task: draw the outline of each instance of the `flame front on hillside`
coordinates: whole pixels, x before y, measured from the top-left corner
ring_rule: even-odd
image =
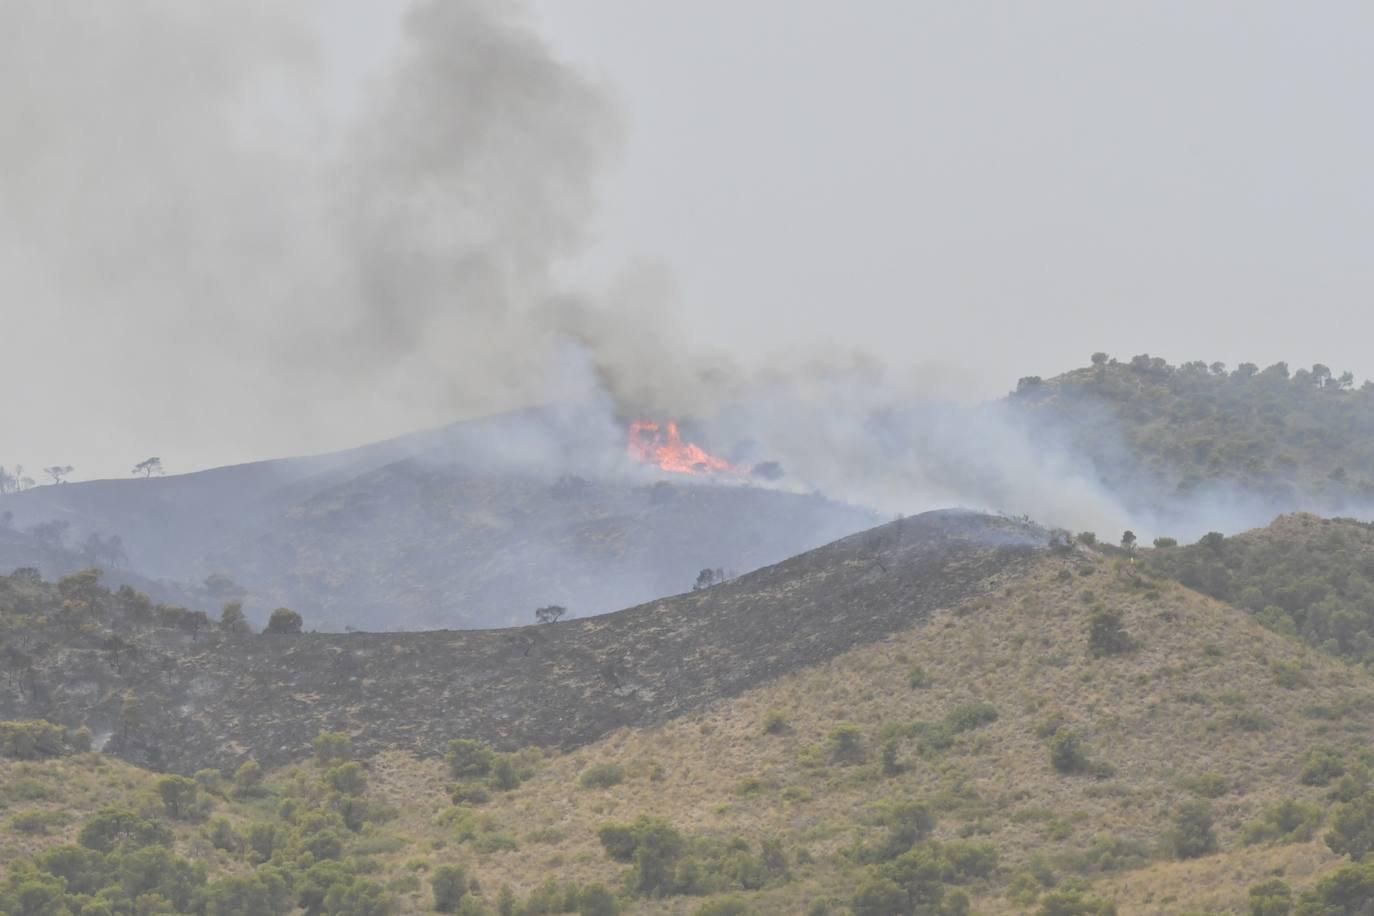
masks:
[[[665,471],[682,474],[699,475],[724,472],[734,473],[738,470],[726,460],[712,455],[693,443],[683,441],[677,423],[670,421],[664,426],[649,420],[639,420],[631,424],[628,435],[628,449],[631,455],[643,462],[654,465]]]

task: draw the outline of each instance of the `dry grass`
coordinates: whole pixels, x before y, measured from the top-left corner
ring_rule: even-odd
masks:
[[[596,744],[540,760],[533,779],[476,810],[519,849],[484,853],[454,838],[443,763],[390,752],[372,760],[370,797],[401,812],[366,840],[401,839],[404,847],[381,853],[382,880],[394,882],[408,911],[423,912],[429,903],[426,872],[449,861],[468,865],[491,896],[504,884],[523,894],[549,877],[617,884],[625,868],[607,860],[594,834],[600,823],[648,814],[666,818],[687,834],[751,840],[778,836],[793,855],[805,851],[790,883],[753,895],[760,913],[800,913],[817,896],[849,897],[859,872],[843,850],[882,831],[871,818],[877,804],[904,799],[932,799],[939,811],[938,838],[987,842],[999,849],[1001,876],[974,891],[977,912],[1018,912],[1003,892],[1008,877],[1038,855],[1062,877],[1072,873],[1070,860],[1103,834],[1143,845],[1152,861],[1133,871],[1087,876],[1126,913],[1242,912],[1247,886],[1278,873],[1302,887],[1339,861],[1320,842],[1244,848],[1238,838],[1244,824],[1284,797],[1326,804],[1321,791],[1296,781],[1305,751],[1315,743],[1358,750],[1374,728],[1374,692],[1367,677],[1293,640],[1263,630],[1246,614],[1167,582],[1141,579],[1137,568],[1117,561],[1053,558],[995,597],[939,613],[923,625],[655,729],[617,732]],[[1179,780],[1208,773],[1225,775],[1233,790],[1211,802],[1222,853],[1191,862],[1170,862],[1161,850],[1173,808],[1191,796]],[[910,737],[898,744],[904,773],[884,777],[876,763],[881,728],[938,720],[957,705],[988,701],[998,709],[998,721],[959,735],[952,748],[924,758]],[[60,771],[79,774],[62,803],[75,815],[139,790],[148,777],[113,761],[100,770],[69,760]],[[1035,726],[1055,712],[1086,737],[1091,758],[1115,769],[1109,778],[1058,775]],[[1088,618],[1099,604],[1119,611],[1140,649],[1127,655],[1095,659],[1087,651]],[[825,759],[826,738],[840,722],[858,725],[871,755],[865,764],[840,766]],[[582,788],[578,776],[590,765],[613,762],[625,767],[626,781],[606,789]],[[698,898],[636,903],[634,913],[690,913]],[[1306,685],[1281,687],[1272,663],[1297,660]],[[0,850],[0,861],[61,837],[36,837]],[[1337,719],[1314,718],[1306,708],[1344,704],[1353,709]],[[763,732],[769,711],[781,710],[788,726],[778,735]],[[908,675],[915,664],[926,670],[930,685],[913,689]],[[1269,730],[1245,731],[1245,716],[1270,720]],[[16,764],[0,762],[0,779],[14,779]],[[220,810],[243,820],[239,806],[223,803]]]

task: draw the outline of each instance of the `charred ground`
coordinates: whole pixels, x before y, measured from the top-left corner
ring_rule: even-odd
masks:
[[[920,622],[937,609],[953,607],[1020,575],[1042,551],[1043,532],[1029,524],[964,512],[939,512],[906,519],[850,537],[719,586],[654,602],[598,618],[507,630],[375,634],[229,635],[217,631],[201,616],[151,608],[130,590],[113,595],[88,583],[50,585],[13,577],[6,580],[8,677],[0,681],[0,719],[46,718],[72,727],[89,726],[105,750],[134,762],[184,772],[256,758],[266,764],[284,763],[308,753],[310,739],[321,730],[346,730],[365,752],[385,748],[436,754],[453,738],[476,737],[500,747],[578,745],[619,727],[656,724]]]

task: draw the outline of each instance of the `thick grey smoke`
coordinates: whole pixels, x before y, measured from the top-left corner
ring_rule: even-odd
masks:
[[[614,157],[626,127],[606,91],[554,56],[518,4],[501,0],[420,0],[407,6],[395,50],[341,103],[317,34],[331,8],[251,0],[227,4],[0,0],[0,301],[5,302],[0,388],[31,394],[6,401],[6,462],[78,464],[78,474],[115,473],[154,453],[172,470],[264,457],[264,442],[300,450],[343,446],[469,416],[558,400],[594,404],[606,440],[637,413],[698,419],[714,445],[748,460],[779,460],[788,472],[779,484],[896,512],[954,504],[1027,513],[1046,522],[1111,532],[1142,520],[1128,498],[1107,491],[1090,471],[998,408],[970,411],[922,403],[932,379],[892,379],[870,361],[846,354],[789,359],[746,375],[721,358],[684,350],[671,278],[652,265],[629,268],[611,288],[578,294],[559,283],[560,267],[585,245],[602,169]],[[75,420],[54,438],[51,417],[113,417],[97,434]],[[523,437],[500,448],[526,466]]]
[[[5,455],[34,464],[63,454],[89,476],[159,452],[170,468],[261,457],[262,442],[324,448],[481,413],[586,394],[602,380],[627,376],[613,364],[662,346],[666,320],[638,280],[591,305],[555,290],[553,271],[582,244],[603,160],[615,150],[623,125],[602,91],[553,57],[517,4],[487,0],[426,0],[406,9],[397,50],[342,108],[333,94],[309,7],[263,2],[196,4],[157,0],[112,4],[0,0],[0,296],[7,304],[2,387],[43,393],[6,407],[9,439],[36,453]],[[52,442],[50,416],[118,417],[100,444],[76,426]]]

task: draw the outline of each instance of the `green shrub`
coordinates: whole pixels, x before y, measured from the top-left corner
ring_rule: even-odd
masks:
[[[1062,728],[1066,726],[1066,719],[1063,713],[1056,710],[1036,725],[1036,736],[1043,740],[1047,740],[1051,738]]]
[[[1085,889],[1074,886],[1067,886],[1047,893],[1041,900],[1041,905],[1036,911],[1036,916],[1116,916],[1117,911],[1115,905],[1109,901],[1091,896]]]
[[[1216,799],[1231,791],[1231,781],[1226,777],[1217,773],[1207,773],[1179,779],[1180,787],[1200,797],[1210,799]]]
[[[736,895],[711,901],[698,906],[693,912],[693,916],[749,916],[755,912],[744,899]]]
[[[127,849],[137,849],[156,845],[165,846],[171,844],[173,836],[170,830],[161,822],[144,818],[128,809],[110,807],[102,809],[85,823],[78,834],[78,841],[81,846],[108,854],[118,846]]]
[[[633,825],[625,824],[607,823],[598,828],[597,835],[607,854],[611,859],[618,862],[627,863],[633,860],[635,848],[634,830]]]
[[[353,756],[353,749],[350,737],[346,732],[322,732],[317,735],[313,742],[315,761],[321,765],[330,765],[351,760]]]
[[[1217,844],[1210,809],[1206,802],[1201,800],[1185,801],[1177,807],[1173,821],[1173,826],[1168,835],[1169,846],[1177,859],[1197,858],[1215,851]]]
[[[612,763],[605,763],[592,766],[583,772],[579,780],[580,785],[584,788],[608,788],[621,784],[625,778],[624,768],[620,764]]]
[[[484,742],[473,739],[458,739],[448,742],[446,760],[454,777],[460,779],[484,777],[489,776],[496,753]]]
[[[789,728],[787,716],[781,709],[769,709],[763,719],[762,729],[765,734],[778,735],[786,733]]]
[[[47,834],[51,828],[63,825],[69,820],[65,812],[48,810],[32,810],[18,814],[11,818],[10,823],[11,828],[20,834],[37,835]]]
[[[0,721],[0,757],[28,760],[61,756],[68,751],[66,733],[61,726],[42,720],[27,721]]]
[[[345,796],[361,796],[366,790],[368,782],[367,774],[360,764],[355,761],[351,761],[329,769],[325,775],[325,782],[333,791]]]
[[[1305,842],[1311,839],[1324,816],[1320,808],[1293,800],[1287,799],[1265,811],[1260,817],[1245,826],[1242,832],[1242,842],[1248,845],[1263,843],[1284,843]]]
[[[905,769],[898,759],[898,748],[896,740],[889,740],[883,743],[880,756],[882,773],[887,776],[897,776]]]
[[[831,731],[827,739],[830,759],[834,762],[844,764],[853,764],[862,763],[866,756],[862,738],[862,733],[858,726],[846,723],[838,726]]]
[[[1368,792],[1348,802],[1337,806],[1333,815],[1331,830],[1323,837],[1329,848],[1338,855],[1348,854],[1351,859],[1358,862],[1374,848],[1374,792]]]
[[[998,719],[998,711],[992,704],[984,702],[961,704],[945,715],[944,722],[951,731],[956,734],[972,730],[987,724],[994,722]]]
[[[583,887],[578,894],[577,903],[577,913],[581,916],[618,916],[620,909],[619,905],[613,893],[601,883],[591,883]]]
[[[1049,740],[1049,752],[1051,764],[1056,771],[1065,774],[1073,774],[1085,772],[1091,767],[1081,737],[1074,731],[1066,727],[1060,727]]]
[[[1280,661],[1276,660],[1270,662],[1270,669],[1276,684],[1286,689],[1295,689],[1311,685],[1303,669],[1301,660]]]
[[[923,667],[919,665],[914,665],[908,673],[908,684],[913,689],[923,689],[929,687],[932,681],[929,675]]]
[[[233,776],[233,790],[235,795],[241,798],[253,797],[262,794],[263,773],[260,764],[255,760],[250,759],[238,767]]]
[[[1122,617],[1119,611],[1103,609],[1093,613],[1089,622],[1089,652],[1096,657],[1129,653],[1138,648],[1137,643],[1127,632],[1122,625]]]
[[[489,780],[491,785],[495,788],[502,791],[510,791],[518,788],[524,778],[513,756],[508,754],[497,754],[492,759]]]
[[[1287,916],[1292,911],[1293,901],[1291,889],[1283,880],[1275,878],[1250,887],[1248,893],[1248,916]]]
[[[905,889],[887,877],[873,876],[859,887],[851,901],[851,908],[854,916],[894,916],[911,912],[909,899]]]
[[[276,635],[292,635],[301,634],[303,627],[303,619],[301,615],[285,607],[281,607],[274,610],[271,614],[264,633]]]
[[[477,805],[484,804],[490,800],[490,793],[482,783],[455,783],[448,786],[448,790],[451,801],[455,804],[468,804]]]
[[[163,803],[167,814],[174,819],[185,819],[194,815],[200,786],[195,780],[183,776],[169,775],[158,779],[155,785],[156,790]]]
[[[1334,748],[1313,748],[1308,751],[1299,775],[1300,783],[1308,786],[1325,787],[1345,774],[1346,770],[1343,754]]]
[[[1308,892],[1303,894],[1296,910],[1297,916],[1354,916],[1368,912],[1368,903],[1374,899],[1374,863],[1351,864],[1337,869],[1323,878]]]
[[[1271,730],[1274,726],[1273,720],[1262,713],[1251,710],[1241,710],[1232,714],[1228,721],[1231,726],[1243,732],[1265,732]]]
[[[204,833],[206,838],[214,848],[233,853],[237,853],[243,848],[243,840],[237,833],[228,819],[220,816],[211,819],[206,826]]]
[[[434,911],[442,913],[456,913],[461,902],[468,891],[469,885],[467,872],[461,866],[448,864],[438,867],[431,878],[431,883],[434,901]]]
[[[203,792],[211,795],[222,796],[224,792],[224,780],[220,771],[212,768],[205,768],[195,772],[194,778]]]

